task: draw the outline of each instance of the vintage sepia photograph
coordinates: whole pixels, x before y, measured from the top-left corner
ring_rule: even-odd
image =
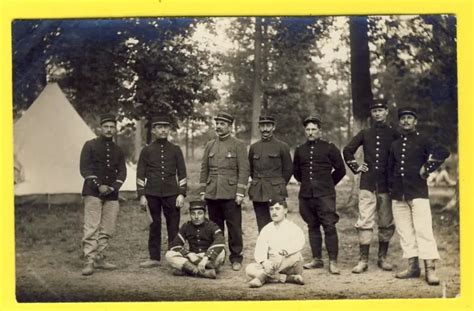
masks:
[[[460,296],[460,208],[459,201],[457,15],[453,14],[406,15],[167,17],[16,19],[12,21],[14,214],[15,289],[17,302],[107,302],[345,300],[441,298],[454,299]]]

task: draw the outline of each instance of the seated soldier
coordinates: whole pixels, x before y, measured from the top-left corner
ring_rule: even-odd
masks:
[[[260,287],[266,282],[279,283],[291,283],[304,285],[304,281],[302,275],[303,270],[301,250],[302,250],[305,242],[305,238],[302,229],[292,222],[286,219],[288,208],[285,200],[278,200],[270,203],[270,213],[272,221],[262,229],[257,239],[254,255],[256,262],[249,264],[246,268],[246,275],[252,278],[248,285],[253,288]]]
[[[205,210],[206,212],[205,202],[201,201],[191,201],[189,209],[191,220],[182,225],[177,235],[170,245],[170,249],[165,256],[167,262],[175,269],[173,275],[187,275],[215,279],[219,268],[223,263],[225,259],[225,242],[223,232],[216,224],[205,217]],[[189,248],[184,247],[187,241]]]

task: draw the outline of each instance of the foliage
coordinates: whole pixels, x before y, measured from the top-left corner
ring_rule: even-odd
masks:
[[[198,20],[189,18],[172,19],[168,18],[155,18],[143,19],[129,18],[123,19],[66,20],[42,20],[16,21],[13,28],[14,72],[14,109],[17,111],[26,109],[46,83],[46,78],[58,81],[77,110],[89,124],[94,124],[97,114],[105,112],[115,112],[122,118],[137,119],[150,116],[156,113],[169,113],[177,120],[182,120],[191,114],[194,105],[214,101],[217,97],[209,82],[213,69],[207,61],[205,52],[194,49],[193,43],[189,39]]]

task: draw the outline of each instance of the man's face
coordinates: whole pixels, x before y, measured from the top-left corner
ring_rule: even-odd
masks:
[[[282,204],[278,203],[276,203],[270,207],[270,212],[271,218],[273,222],[278,223],[285,219],[287,212],[287,208],[285,208]]]
[[[170,126],[168,125],[164,125],[158,124],[153,127],[152,132],[157,138],[165,139],[168,137],[170,130]]]
[[[217,120],[216,123],[216,133],[220,136],[226,136],[231,130],[231,124],[225,121],[219,120]]]
[[[262,123],[258,125],[261,136],[264,139],[272,137],[275,129],[275,125],[272,123]]]
[[[200,209],[198,209],[190,211],[190,214],[191,220],[194,225],[199,225],[203,223],[205,219],[205,214],[204,210]]]
[[[416,130],[415,129],[415,127],[417,123],[417,119],[412,115],[410,114],[405,114],[400,117],[399,124],[402,129],[403,130],[408,132]]]
[[[370,112],[373,120],[377,122],[385,122],[387,118],[388,112],[389,111],[385,108],[372,108]]]
[[[117,130],[116,125],[116,123],[112,121],[109,121],[102,123],[100,129],[101,127],[101,133],[104,137],[111,138],[114,136]]]
[[[310,122],[306,125],[305,130],[305,134],[309,142],[310,141],[314,141],[318,138],[319,138],[320,133],[320,129],[318,125],[315,123]]]

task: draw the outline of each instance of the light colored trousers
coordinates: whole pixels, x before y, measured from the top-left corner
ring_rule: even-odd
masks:
[[[91,261],[102,256],[103,251],[108,247],[109,240],[115,233],[116,222],[119,210],[119,204],[118,200],[114,201],[103,201],[99,198],[92,196],[84,196],[84,235],[82,241],[84,256],[87,261]]]
[[[272,274],[269,275],[265,273],[263,266],[259,263],[252,263],[246,266],[246,275],[252,279],[263,274],[266,274],[269,282],[284,282],[287,275],[293,275],[297,274],[301,275],[303,273],[303,269],[302,258],[301,253],[298,252],[287,257],[283,259],[279,268],[279,269]]]
[[[172,251],[167,251],[165,255],[166,260],[172,267],[176,269],[181,270],[185,262],[190,261],[187,257],[183,256],[180,252]],[[222,250],[216,258],[211,262],[212,261],[208,262],[212,264],[214,268],[218,268],[224,263],[225,259],[225,250]],[[201,260],[203,256],[204,258],[205,253],[203,252],[202,253],[198,253],[196,254]]]
[[[432,225],[432,217],[429,199],[420,198],[411,200],[405,201],[392,200],[393,214],[397,232],[400,236],[400,243],[403,253],[403,258],[419,257],[424,260],[440,258],[433,232]]]
[[[379,242],[389,242],[395,231],[392,212],[391,201],[388,193],[379,193],[373,192],[363,189],[361,189],[359,193],[359,203],[358,201],[359,215],[355,226],[358,230],[359,239],[359,243],[366,245],[371,243],[374,228],[376,224],[376,216],[378,219],[378,238]]]

